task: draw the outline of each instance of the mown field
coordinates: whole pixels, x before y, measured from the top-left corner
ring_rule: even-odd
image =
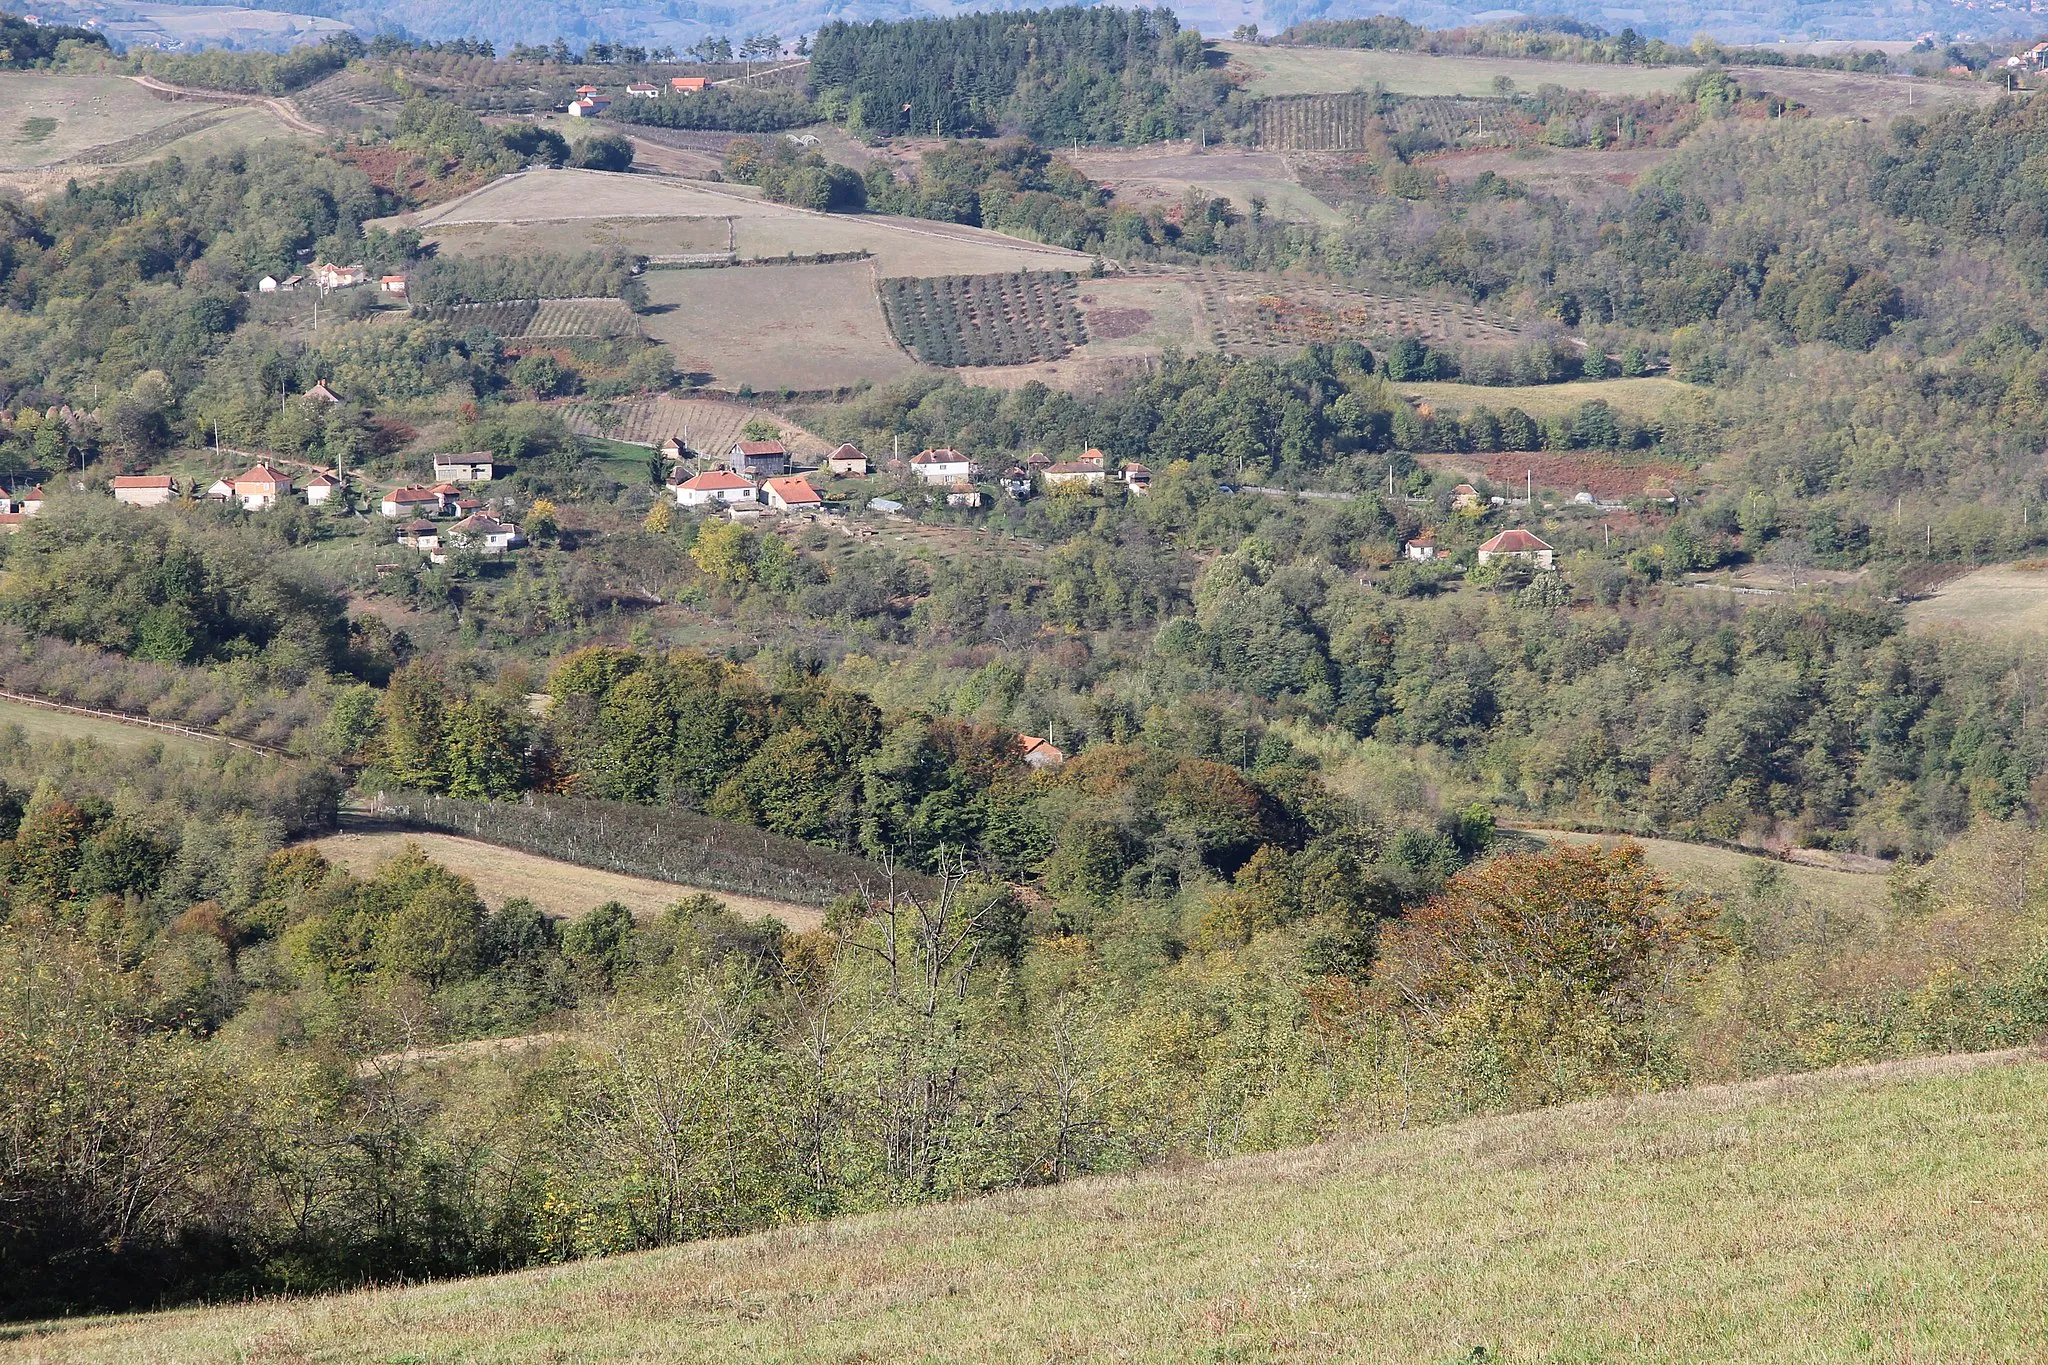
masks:
[[[2041,1360],[2048,1262],[2039,1251],[2048,1187],[2037,1177],[2048,1157],[2048,1063],[2033,1051],[1919,1061],[1559,1109],[1355,1139],[1129,1179],[1105,1179],[492,1278],[350,1295],[24,1328],[0,1347],[0,1360],[25,1362],[408,1361],[826,1361],[987,1362],[1019,1360],[1457,1362],[1961,1362]]]
[[[1724,897],[1740,892],[1748,879],[1764,869],[1773,870],[1793,893],[1813,909],[1860,922],[1871,923],[1884,911],[1888,896],[1888,878],[1879,872],[1856,872],[1777,861],[1722,848],[1663,839],[1636,838],[1650,864],[1682,887]],[[1613,836],[1549,830],[1529,830],[1524,833],[1547,844],[1613,845],[1622,841]]]
[[[310,843],[330,860],[365,879],[409,845],[418,845],[431,859],[472,881],[487,905],[495,909],[511,898],[524,897],[549,914],[573,917],[615,900],[638,916],[651,916],[704,889],[589,868],[475,840],[432,832],[342,832]],[[747,918],[773,917],[796,929],[815,929],[823,920],[817,908],[713,890],[733,912]]]
[[[868,262],[851,261],[831,264],[650,272],[646,279],[651,312],[642,320],[646,334],[671,346],[679,372],[702,376],[720,388],[810,392],[850,387],[864,380],[882,383],[918,371],[919,364],[897,346],[886,321]]]
[[[1928,631],[1947,629],[2002,636],[2048,634],[2048,562],[2030,561],[2019,564],[1997,565],[1974,570],[1939,586],[1931,594],[1907,606],[1907,621],[1912,630]]]
[[[1498,58],[1438,56],[1405,52],[1223,43],[1219,46],[1233,64],[1254,74],[1246,92],[1257,97],[1349,92],[1379,86],[1395,94],[1493,96],[1497,78],[1504,76],[1529,93],[1546,84],[1613,95],[1643,95],[1675,91],[1692,72],[1689,68],[1603,65]]]
[[[135,725],[57,710],[0,698],[0,727],[17,726],[34,741],[86,741],[114,747],[134,747],[155,745],[192,754],[214,754],[220,747],[210,741]]]
[[[1067,154],[1067,159],[1091,178],[1110,186],[1120,201],[1140,206],[1168,206],[1179,203],[1191,188],[1230,199],[1237,212],[1250,213],[1254,198],[1263,202],[1267,216],[1285,220],[1320,223],[1341,222],[1341,213],[1298,183],[1285,159],[1276,152],[1224,147],[1201,149],[1183,141],[1136,148],[1093,148]]]
[[[195,156],[271,138],[300,136],[265,108],[167,99],[119,76],[0,72],[0,174],[10,174],[17,189],[31,187],[37,172],[114,168],[173,154]]]

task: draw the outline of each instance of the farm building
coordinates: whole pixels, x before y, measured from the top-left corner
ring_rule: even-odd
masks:
[[[1133,496],[1149,493],[1153,476],[1152,471],[1141,463],[1133,461],[1125,464],[1121,471],[1121,479],[1129,493]]]
[[[763,486],[767,505],[778,511],[817,511],[823,508],[823,499],[803,476],[788,476],[768,479]]]
[[[120,476],[111,480],[110,488],[115,501],[132,506],[159,506],[171,502],[177,495],[176,481],[170,476]]]
[[[273,506],[292,492],[292,482],[289,476],[265,463],[259,463],[233,480],[233,496],[246,511],[255,511]]]
[[[924,483],[949,486],[972,477],[972,462],[963,454],[950,448],[926,449],[910,461],[912,473]]]
[[[1103,484],[1108,476],[1101,463],[1085,461],[1056,463],[1045,469],[1041,477],[1047,486],[1053,488],[1072,486],[1094,488]]]
[[[702,93],[707,87],[708,79],[704,77],[672,77],[670,81],[671,90],[680,94]]]
[[[681,439],[676,437],[672,437],[660,444],[657,451],[664,459],[676,461],[680,461],[688,457],[687,449]]]
[[[444,496],[435,490],[416,486],[398,488],[385,495],[380,506],[381,515],[389,518],[408,517],[442,511],[444,504]]]
[[[830,474],[864,477],[868,474],[868,459],[858,448],[850,444],[843,444],[826,456],[825,465]]]
[[[1431,562],[1437,559],[1440,552],[1435,542],[1433,531],[1425,529],[1414,538],[1404,542],[1404,553],[1406,558],[1415,562]]]
[[[956,483],[949,488],[945,501],[949,507],[979,508],[982,504],[982,496],[979,490],[970,483]]]
[[[313,267],[312,276],[317,286],[323,289],[334,289],[358,286],[366,281],[366,269],[361,266],[346,266],[320,262]]]
[[[1018,738],[1018,750],[1025,764],[1035,770],[1058,766],[1064,762],[1065,754],[1043,737],[1020,734]]]
[[[208,499],[223,501],[231,500],[234,496],[232,480],[225,478],[219,478],[209,485],[203,496]]]
[[[1001,474],[1000,484],[1004,492],[1013,499],[1022,500],[1030,495],[1032,487],[1030,473],[1021,466],[1012,466]]]
[[[903,504],[895,500],[884,498],[874,498],[868,505],[871,510],[888,515],[900,514],[903,510]]]
[[[699,473],[671,487],[676,500],[683,507],[697,507],[715,504],[753,503],[758,499],[758,488],[750,481],[726,470],[714,470]]]
[[[595,117],[608,109],[611,102],[608,98],[600,95],[593,95],[571,102],[566,109],[570,117]]]
[[[758,520],[767,516],[770,510],[764,503],[750,501],[730,503],[725,509],[725,514],[729,520],[736,522],[748,522]]]
[[[1451,506],[1454,511],[1468,511],[1479,510],[1483,505],[1482,499],[1476,488],[1469,484],[1461,483],[1452,490]]]
[[[273,293],[279,290],[279,282],[275,277],[267,275],[259,280],[257,287],[259,293]]]
[[[489,482],[493,480],[495,472],[492,454],[488,450],[458,454],[442,454],[434,456],[434,475],[437,480],[456,483],[467,482]]]
[[[626,86],[626,94],[631,98],[654,99],[659,98],[660,92],[659,87],[650,83],[633,83]]]
[[[575,96],[580,99],[600,94],[600,88],[588,84],[576,87]]]
[[[1477,556],[1479,564],[1487,564],[1499,560],[1517,560],[1531,564],[1540,569],[1548,570],[1554,567],[1555,552],[1551,546],[1523,528],[1514,528],[1500,533],[1479,546]]]
[[[752,478],[784,475],[788,468],[788,454],[781,441],[753,441],[743,440],[734,444],[728,452],[725,463],[730,471],[744,477]]]
[[[303,486],[308,506],[318,506],[327,502],[341,486],[337,479],[323,471],[316,474]]]
[[[403,275],[388,275],[380,277],[379,285],[380,292],[392,295],[405,296],[408,292],[408,284],[407,277]]]
[[[434,522],[423,519],[417,519],[400,526],[398,533],[398,542],[410,548],[432,551],[440,547],[438,528]]]

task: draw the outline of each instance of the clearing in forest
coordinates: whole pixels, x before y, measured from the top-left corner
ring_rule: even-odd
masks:
[[[1739,894],[1746,884],[1767,870],[1782,878],[1784,885],[1810,908],[1841,920],[1875,926],[1881,919],[1888,900],[1889,881],[1881,870],[1856,871],[1777,860],[1724,848],[1672,840],[1629,836],[1627,840],[1641,846],[1651,866],[1685,888],[1720,896]],[[1517,831],[1548,844],[1615,846],[1625,840],[1620,836],[1536,829]]]
[[[1907,606],[1908,627],[1920,631],[1950,629],[1993,635],[2048,635],[2048,561],[2033,560],[1976,569],[1941,585],[1929,595]]]
[[[1604,401],[1616,410],[1641,418],[1653,417],[1678,398],[1697,392],[1692,385],[1668,377],[1649,376],[1627,379],[1583,380],[1548,385],[1492,386],[1442,381],[1402,382],[1395,386],[1402,395],[1439,409],[1463,411],[1482,406],[1497,411],[1514,407],[1538,419],[1568,414],[1588,401]]]
[[[359,878],[368,878],[408,845],[417,845],[435,862],[473,881],[486,904],[495,909],[511,898],[524,897],[550,915],[575,917],[614,900],[639,916],[651,916],[704,889],[621,874],[564,862],[481,841],[433,832],[342,833],[311,841],[311,846]],[[771,917],[801,931],[816,928],[823,921],[820,911],[813,907],[720,891],[707,891],[744,918]]]
[[[1359,1362],[1597,1360],[1776,1363],[1847,1359],[1953,1361],[2038,1359],[2048,1272],[2037,1229],[2048,1219],[2048,1128],[2032,1120],[2048,1106],[2048,1065],[2036,1049],[1915,1060],[1369,1134],[1204,1165],[1070,1183],[480,1279],[35,1325],[0,1346],[0,1361],[129,1365],[162,1360],[669,1360],[1183,1360],[1205,1348],[1231,1358]]]

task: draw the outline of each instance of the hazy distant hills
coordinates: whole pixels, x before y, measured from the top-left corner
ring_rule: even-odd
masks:
[[[1434,28],[1488,22],[1524,13],[1561,14],[1615,31],[1628,25],[1647,36],[1684,40],[1704,31],[1724,42],[1914,39],[1926,33],[1994,38],[2030,33],[2048,25],[2027,12],[2023,0],[1869,0],[1543,0],[1520,9],[1491,0],[1196,0],[1174,7],[1184,23],[1214,37],[1251,23],[1270,34],[1303,19],[1356,17],[1388,12]],[[774,33],[790,38],[836,19],[867,20],[1037,7],[1022,0],[779,0],[745,4],[684,0],[530,0],[511,6],[497,0],[271,0],[264,7],[340,19],[367,33],[397,31],[423,38],[485,37],[497,43],[606,40],[682,48],[708,34]],[[120,6],[124,12],[168,9],[182,0]],[[86,14],[104,7],[96,0],[79,0],[73,7]]]

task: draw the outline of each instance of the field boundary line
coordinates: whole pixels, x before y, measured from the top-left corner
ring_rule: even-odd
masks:
[[[284,749],[258,741],[248,740],[124,713],[59,702],[31,694],[0,690],[0,700],[7,700],[60,712],[84,716],[221,744],[274,757],[290,759],[296,757]]]
[[[329,137],[328,132],[297,114],[284,100],[267,96],[234,92],[204,90],[173,85],[147,75],[126,77],[149,90],[175,97],[238,105],[266,108],[294,130],[322,139]]]

